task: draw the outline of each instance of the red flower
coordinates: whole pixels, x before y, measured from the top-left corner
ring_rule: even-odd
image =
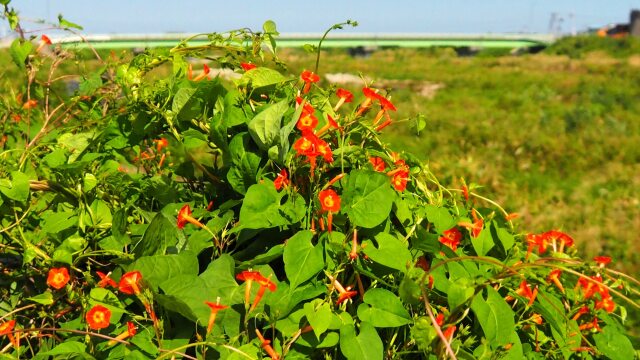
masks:
[[[316,144],[316,148],[318,153],[322,156],[323,156],[324,161],[328,163],[332,163],[334,161],[333,156],[331,149],[328,144],[324,141],[319,139]]]
[[[391,182],[394,188],[398,191],[404,191],[406,188],[409,176],[409,172],[407,170],[401,169],[396,169],[401,171],[394,172]]]
[[[302,137],[296,140],[293,146],[296,151],[298,156],[302,155],[306,155],[310,154],[315,153],[315,146],[317,142],[316,136],[309,132],[304,132]]]
[[[261,346],[265,351],[270,356],[271,360],[278,360],[281,358],[280,357],[275,351],[271,345],[270,346],[271,342],[270,340],[266,340],[259,330],[255,328],[255,331],[258,337],[261,342]]]
[[[595,308],[596,310],[600,309],[604,309],[605,311],[609,313],[613,312],[615,308],[615,304],[612,297],[607,293],[605,297],[604,295],[601,300],[595,302]]]
[[[140,291],[142,278],[142,274],[138,271],[132,271],[124,274],[121,278],[118,286],[120,291],[125,294],[134,295],[139,295]]]
[[[365,99],[360,105],[356,114],[356,118],[357,117],[365,113],[369,108],[372,102],[379,99],[381,96],[377,94],[377,91],[378,90],[366,87],[362,89],[362,91],[366,98]]]
[[[255,281],[259,283],[260,286],[249,311],[250,312],[255,309],[258,305],[264,294],[267,289],[273,293],[276,289],[276,284],[272,282],[269,278],[266,278],[259,273],[257,277],[256,275]]]
[[[546,232],[541,235],[547,243],[550,243],[555,251],[559,252],[563,252],[565,246],[569,247],[574,245],[574,240],[568,235],[562,232],[556,230],[552,230]]]
[[[340,198],[336,192],[332,189],[328,189],[320,191],[319,196],[320,201],[323,211],[336,212],[340,211]]]
[[[384,172],[386,168],[386,164],[384,160],[382,158],[378,157],[371,157],[370,156],[369,161],[373,166],[374,170],[380,172]]]
[[[29,100],[25,102],[22,106],[23,109],[28,110],[34,108],[38,105],[38,101],[35,99],[29,99]]]
[[[439,242],[449,247],[455,252],[462,238],[461,232],[455,227],[450,229],[443,232],[443,236],[439,237]]]
[[[444,323],[444,315],[443,313],[439,313],[436,317],[436,323],[438,326],[442,326]]]
[[[112,279],[109,276],[109,274],[105,274],[99,271],[95,272],[97,273],[101,280],[98,282],[97,286],[101,288],[106,288],[104,287],[110,286],[116,288],[118,287],[117,283]]]
[[[214,326],[216,317],[217,317],[217,313],[221,310],[228,308],[228,306],[220,304],[220,297],[218,297],[216,303],[205,301],[205,304],[209,306],[211,310],[207,328],[207,334],[211,332]]]
[[[246,270],[235,276],[237,280],[246,281],[245,294],[245,306],[248,307],[249,305],[250,297],[252,282],[258,280],[262,276],[259,272],[248,270]]]
[[[603,268],[610,263],[611,263],[612,259],[610,256],[595,256],[593,260],[597,263],[600,268]]]
[[[129,337],[133,337],[137,332],[136,326],[131,322],[127,322],[127,330],[120,334],[114,339],[110,340],[108,343],[109,346],[114,346],[117,342],[124,340]]]
[[[353,290],[352,292],[350,285],[346,288],[345,288],[338,282],[339,281],[330,275],[327,275],[331,281],[333,286],[338,292],[338,298],[336,302],[337,305],[341,304],[341,303],[346,301],[357,295],[357,291]]]
[[[327,122],[322,128],[318,130],[317,135],[318,136],[320,136],[325,132],[331,128],[342,129],[336,121],[330,116],[332,115],[327,114]]]
[[[240,63],[241,67],[246,71],[252,70],[253,69],[257,67],[255,64],[249,63]]]
[[[101,305],[94,305],[86,314],[86,319],[87,323],[91,329],[95,330],[99,330],[108,327],[110,324],[111,311],[107,308]]]
[[[160,138],[153,141],[155,142],[157,147],[157,151],[161,153],[162,149],[168,147],[168,140],[165,138]]]
[[[443,332],[443,336],[449,341],[451,341],[456,330],[456,326],[455,325],[451,325]]]
[[[303,89],[303,93],[305,94],[309,92],[312,83],[317,83],[320,79],[320,77],[316,74],[310,71],[306,70],[304,71],[303,71],[301,75],[301,79],[305,82],[305,85]]]
[[[572,320],[576,320],[576,321],[583,315],[589,313],[589,308],[587,305],[583,305],[572,318]]]
[[[286,169],[283,168],[277,176],[277,177],[274,182],[275,187],[278,191],[284,187],[288,186],[289,182],[288,175]]]
[[[70,278],[67,268],[62,267],[60,268],[53,268],[49,270],[47,281],[46,283],[53,288],[58,290],[64,287],[68,282]]]
[[[9,340],[13,345],[16,348],[20,347],[19,346],[19,339],[14,336],[13,332],[16,322],[15,320],[11,320],[0,324],[0,337],[4,336],[6,335]]]
[[[532,292],[531,287],[527,284],[526,280],[523,280],[520,285],[518,290],[516,290],[516,293],[521,296],[526,298],[529,299],[528,307],[532,305],[536,297],[538,292],[538,288],[536,286]]]
[[[203,71],[197,76],[192,79],[194,81],[199,81],[205,78],[209,79],[208,78],[208,74],[210,73],[210,68],[205,64],[203,64]]]
[[[334,112],[338,110],[344,103],[349,103],[353,101],[353,94],[347,90],[342,88],[338,88],[336,92],[336,94],[339,98],[338,102],[334,108]]]
[[[41,37],[42,42],[43,42],[47,45],[51,45],[52,43],[52,42],[48,36],[44,34]]]
[[[197,226],[201,228],[205,228],[205,225],[200,222],[196,219],[191,216],[192,212],[189,205],[185,204],[179,211],[177,218],[177,226],[178,228],[183,229],[186,224],[190,223]]]

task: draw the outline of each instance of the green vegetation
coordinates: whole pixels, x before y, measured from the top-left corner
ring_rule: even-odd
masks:
[[[332,52],[321,65],[320,74],[335,73],[365,74],[380,84],[391,86],[394,103],[399,104],[396,119],[406,119],[423,112],[427,127],[417,136],[413,119],[390,126],[385,136],[396,147],[400,146],[429,162],[432,171],[446,183],[457,183],[462,176],[467,181],[485,186],[479,192],[489,197],[494,197],[510,211],[519,213],[522,227],[533,231],[557,227],[573,235],[590,256],[605,252],[616,259],[615,266],[634,274],[640,274],[640,244],[637,240],[640,227],[640,136],[640,86],[640,64],[636,58],[619,59],[592,55],[580,60],[545,54],[488,58],[458,58],[448,51],[437,52],[400,49],[374,52],[369,58],[352,58],[341,52]],[[312,65],[311,56],[297,51],[281,56],[297,71]],[[362,84],[352,86],[356,91]]]

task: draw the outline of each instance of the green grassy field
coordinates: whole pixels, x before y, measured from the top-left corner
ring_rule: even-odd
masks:
[[[554,228],[566,231],[574,237],[589,257],[599,254],[609,254],[617,260],[615,266],[636,276],[640,274],[640,125],[640,55],[617,58],[604,53],[581,53],[578,60],[564,55],[546,54],[495,57],[485,56],[462,58],[447,50],[436,51],[395,49],[377,51],[367,58],[353,58],[344,52],[334,51],[323,54],[319,73],[323,74],[344,73],[369,77],[380,87],[389,87],[398,110],[396,119],[408,119],[422,112],[427,122],[427,128],[418,136],[412,128],[413,120],[400,122],[387,128],[386,139],[397,148],[409,151],[426,161],[443,183],[457,188],[460,177],[483,186],[478,192],[503,204],[508,210],[520,214],[519,225],[523,231],[539,232]],[[280,55],[294,73],[314,66],[313,57],[300,51],[289,51]],[[356,92],[363,85],[355,83],[347,86]]]

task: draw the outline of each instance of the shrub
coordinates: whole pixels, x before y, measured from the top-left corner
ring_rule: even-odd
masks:
[[[635,279],[608,269],[608,257],[583,262],[577,255],[570,236],[555,229],[539,234],[514,233],[513,215],[477,192],[474,185],[450,190],[426,166],[407,153],[391,151],[378,137],[393,124],[395,107],[385,92],[368,83],[357,95],[321,82],[317,67],[292,76],[285,73],[275,54],[277,30],[269,21],[260,34],[246,30],[204,35],[207,45],[190,46],[188,38],[172,49],[149,50],[125,62],[112,55],[86,74],[70,95],[59,69],[74,54],[57,44],[50,53],[20,37],[11,46],[12,57],[25,74],[21,88],[3,94],[0,219],[3,274],[0,303],[2,353],[12,357],[155,358],[387,358],[414,357],[506,358],[633,357],[635,352],[622,327],[626,313],[620,299],[633,303]],[[211,76],[211,69],[231,69],[233,81]]]

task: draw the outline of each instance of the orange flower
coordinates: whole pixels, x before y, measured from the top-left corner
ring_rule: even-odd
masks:
[[[332,189],[328,189],[320,191],[319,196],[320,201],[323,211],[336,212],[340,211],[340,198],[336,192]]]
[[[387,121],[385,122],[390,123],[391,123],[391,119],[388,113],[388,111],[395,111],[397,110],[395,106],[386,98],[378,95],[377,99],[381,105],[381,109],[379,111],[376,115],[373,122],[374,125],[378,124],[379,120],[384,116],[386,117]]]
[[[342,129],[339,125],[331,115],[327,114],[327,122],[323,127],[318,130],[317,135],[317,136],[321,136],[325,132],[331,128],[342,130]]]
[[[354,227],[352,239],[352,246],[351,250],[349,254],[349,258],[352,260],[358,259],[356,258],[358,257],[357,248],[358,244],[357,239],[357,229]]]
[[[101,280],[98,282],[97,286],[101,288],[106,288],[104,287],[110,286],[116,288],[118,287],[117,283],[112,279],[110,278],[109,274],[105,274],[99,271],[95,272],[97,273]]]
[[[312,131],[316,127],[318,123],[318,119],[316,117],[313,113],[309,113],[303,112],[300,117],[297,123],[296,124],[296,128],[301,131]]]
[[[53,268],[49,270],[47,281],[47,285],[51,286],[53,288],[58,290],[64,287],[68,282],[70,278],[67,268],[63,267],[59,268]]]
[[[276,289],[276,284],[272,282],[269,278],[265,278],[265,277],[260,274],[255,279],[259,284],[260,286],[257,293],[252,305],[248,312],[250,312],[255,309],[258,305],[264,294],[267,289],[273,293]]]
[[[127,330],[120,334],[114,339],[109,341],[107,345],[111,346],[115,345],[118,342],[123,340],[129,337],[133,337],[137,332],[136,326],[131,322],[127,322]]]
[[[246,71],[252,70],[253,69],[257,67],[255,64],[249,63],[240,63],[241,67]]]
[[[205,228],[205,225],[196,219],[191,216],[192,212],[189,205],[185,204],[180,210],[177,217],[177,228],[183,229],[187,223],[190,223],[201,228]]]
[[[95,330],[99,330],[108,327],[110,324],[111,311],[107,308],[101,305],[94,305],[86,314],[86,319],[87,323],[91,329]]]
[[[46,35],[44,33],[41,37],[41,40],[39,45],[36,50],[36,52],[40,52],[40,50],[46,46],[51,45],[52,43],[51,39]]]
[[[13,345],[16,348],[20,347],[19,346],[19,339],[14,336],[13,332],[16,322],[15,320],[11,320],[0,324],[0,337],[4,336],[6,335],[9,340]]]
[[[588,299],[592,297],[597,293],[603,295],[608,290],[602,284],[602,278],[599,274],[588,278],[586,277],[580,277],[576,286],[580,286],[583,293],[584,299]]]
[[[439,237],[439,242],[455,251],[457,248],[462,238],[461,232],[455,227],[450,229],[443,232],[443,236]]]
[[[386,164],[384,160],[382,158],[378,157],[371,157],[370,156],[369,161],[373,166],[374,170],[380,172],[384,172],[386,168]]]
[[[249,306],[250,297],[252,282],[258,280],[262,276],[259,272],[253,271],[249,270],[246,270],[237,275],[236,276],[236,280],[246,281],[245,294],[245,307]]]
[[[142,274],[138,271],[132,271],[125,273],[121,278],[118,287],[121,293],[132,295],[140,295],[140,290],[142,278]]]
[[[471,231],[471,235],[475,238],[477,238],[480,234],[483,228],[483,219],[478,217],[475,209],[473,209],[472,212],[472,216],[474,220],[474,222]]]
[[[209,79],[208,76],[208,75],[210,72],[210,68],[205,64],[203,64],[203,71],[197,76],[192,79],[194,81],[199,81],[205,78]]]
[[[286,169],[283,168],[277,176],[277,177],[274,181],[274,185],[275,187],[278,191],[284,187],[288,186],[289,182],[288,175]]]
[[[317,83],[320,79],[320,77],[316,74],[310,71],[306,70],[304,70],[301,75],[301,78],[305,83],[303,90],[304,94],[308,93],[310,89],[312,83]]]
[[[216,301],[216,303],[205,301],[205,304],[209,306],[211,310],[207,328],[207,334],[209,334],[212,330],[214,326],[216,317],[217,317],[217,313],[221,310],[228,308],[228,306],[220,304],[220,297],[218,297]]]
[[[378,126],[377,126],[375,130],[376,132],[380,132],[381,131],[392,123],[392,121],[390,118],[388,119]]]
[[[565,291],[562,284],[559,279],[562,271],[559,269],[553,269],[549,274],[547,278],[547,280],[553,282],[559,289],[563,294]]]
[[[22,106],[23,109],[28,110],[34,108],[38,105],[38,101],[34,99],[29,99],[29,100],[25,102]]]
[[[336,89],[336,94],[339,98],[338,102],[334,108],[334,112],[338,110],[344,103],[349,103],[353,101],[353,94],[349,91],[345,89],[341,88]]]
[[[272,360],[279,360],[280,358],[271,345],[270,346],[271,342],[270,340],[266,340],[258,329],[254,329],[258,337],[261,342],[261,347],[265,350]]]
[[[469,190],[466,184],[463,183],[462,187],[461,188],[463,196],[466,202],[467,201],[469,200]]]

